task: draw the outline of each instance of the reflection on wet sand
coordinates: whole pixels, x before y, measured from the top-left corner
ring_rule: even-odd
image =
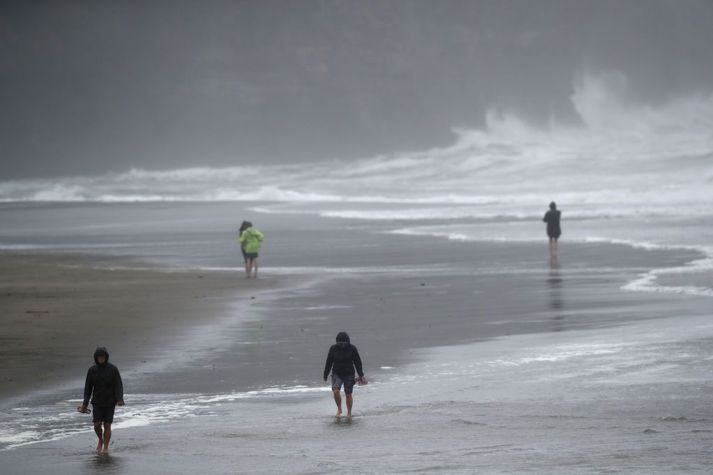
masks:
[[[550,260],[550,270],[547,282],[549,289],[549,305],[552,315],[551,319],[553,326],[553,331],[562,331],[566,329],[564,323],[564,314],[563,310],[564,304],[562,294],[562,290],[563,280],[559,271],[559,264],[557,256],[553,256]]]
[[[96,454],[89,458],[88,462],[86,465],[86,473],[96,474],[99,473],[121,473],[121,459],[109,454]]]

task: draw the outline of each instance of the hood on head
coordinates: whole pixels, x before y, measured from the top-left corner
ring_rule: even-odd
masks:
[[[339,343],[350,343],[350,339],[348,334],[347,333],[342,331],[337,334],[336,338],[336,342]]]
[[[109,354],[106,348],[104,347],[97,347],[94,353],[94,360],[96,364],[99,364],[97,360],[97,357],[101,355],[105,356],[105,362],[108,362],[109,358]]]

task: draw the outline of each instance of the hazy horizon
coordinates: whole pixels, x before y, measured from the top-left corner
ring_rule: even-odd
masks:
[[[4,2],[0,7],[0,152],[0,181],[67,176],[93,176],[132,170],[171,170],[196,167],[274,166],[336,160],[346,163],[375,156],[450,147],[461,140],[453,128],[486,131],[492,126],[492,114],[513,118],[543,132],[557,125],[592,128],[574,100],[579,83],[605,77],[607,94],[628,110],[664,110],[674,103],[705,104],[713,89],[713,3],[705,1],[615,1],[597,2],[550,0],[535,2],[349,2],[345,1],[283,2],[165,2]]]

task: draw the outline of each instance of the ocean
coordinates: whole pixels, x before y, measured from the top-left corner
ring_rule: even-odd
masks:
[[[541,130],[503,112],[490,114],[484,130],[460,131],[451,147],[346,162],[163,171],[136,170],[99,176],[0,182],[0,252],[91,257],[98,267],[147,268],[170,272],[217,272],[240,276],[242,262],[235,239],[241,220],[250,219],[267,237],[259,260],[265,280],[297,275],[301,284],[253,304],[249,317],[210,330],[220,338],[221,351],[213,337],[194,340],[206,350],[199,358],[143,372],[126,367],[129,406],[118,414],[111,458],[91,455],[92,435],[84,420],[72,410],[82,387],[40,388],[21,403],[3,404],[0,414],[0,456],[12,473],[138,473],[248,472],[351,473],[439,472],[634,473],[710,472],[713,436],[709,368],[713,355],[713,211],[713,98],[681,98],[647,109],[621,103],[602,81],[584,78],[572,98],[583,123],[576,127],[553,123]],[[356,389],[356,417],[351,424],[333,421],[329,389],[320,382],[321,364],[334,333],[347,328],[363,354],[371,385]],[[557,262],[549,260],[542,216],[551,200],[562,210],[563,233]]]

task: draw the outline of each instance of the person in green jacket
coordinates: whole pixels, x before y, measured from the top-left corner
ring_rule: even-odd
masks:
[[[250,278],[254,268],[254,278],[257,278],[258,270],[257,260],[258,258],[258,251],[260,250],[263,239],[263,234],[258,230],[252,227],[252,223],[248,222],[246,228],[240,233],[239,242],[245,254],[246,262],[246,278]]]

